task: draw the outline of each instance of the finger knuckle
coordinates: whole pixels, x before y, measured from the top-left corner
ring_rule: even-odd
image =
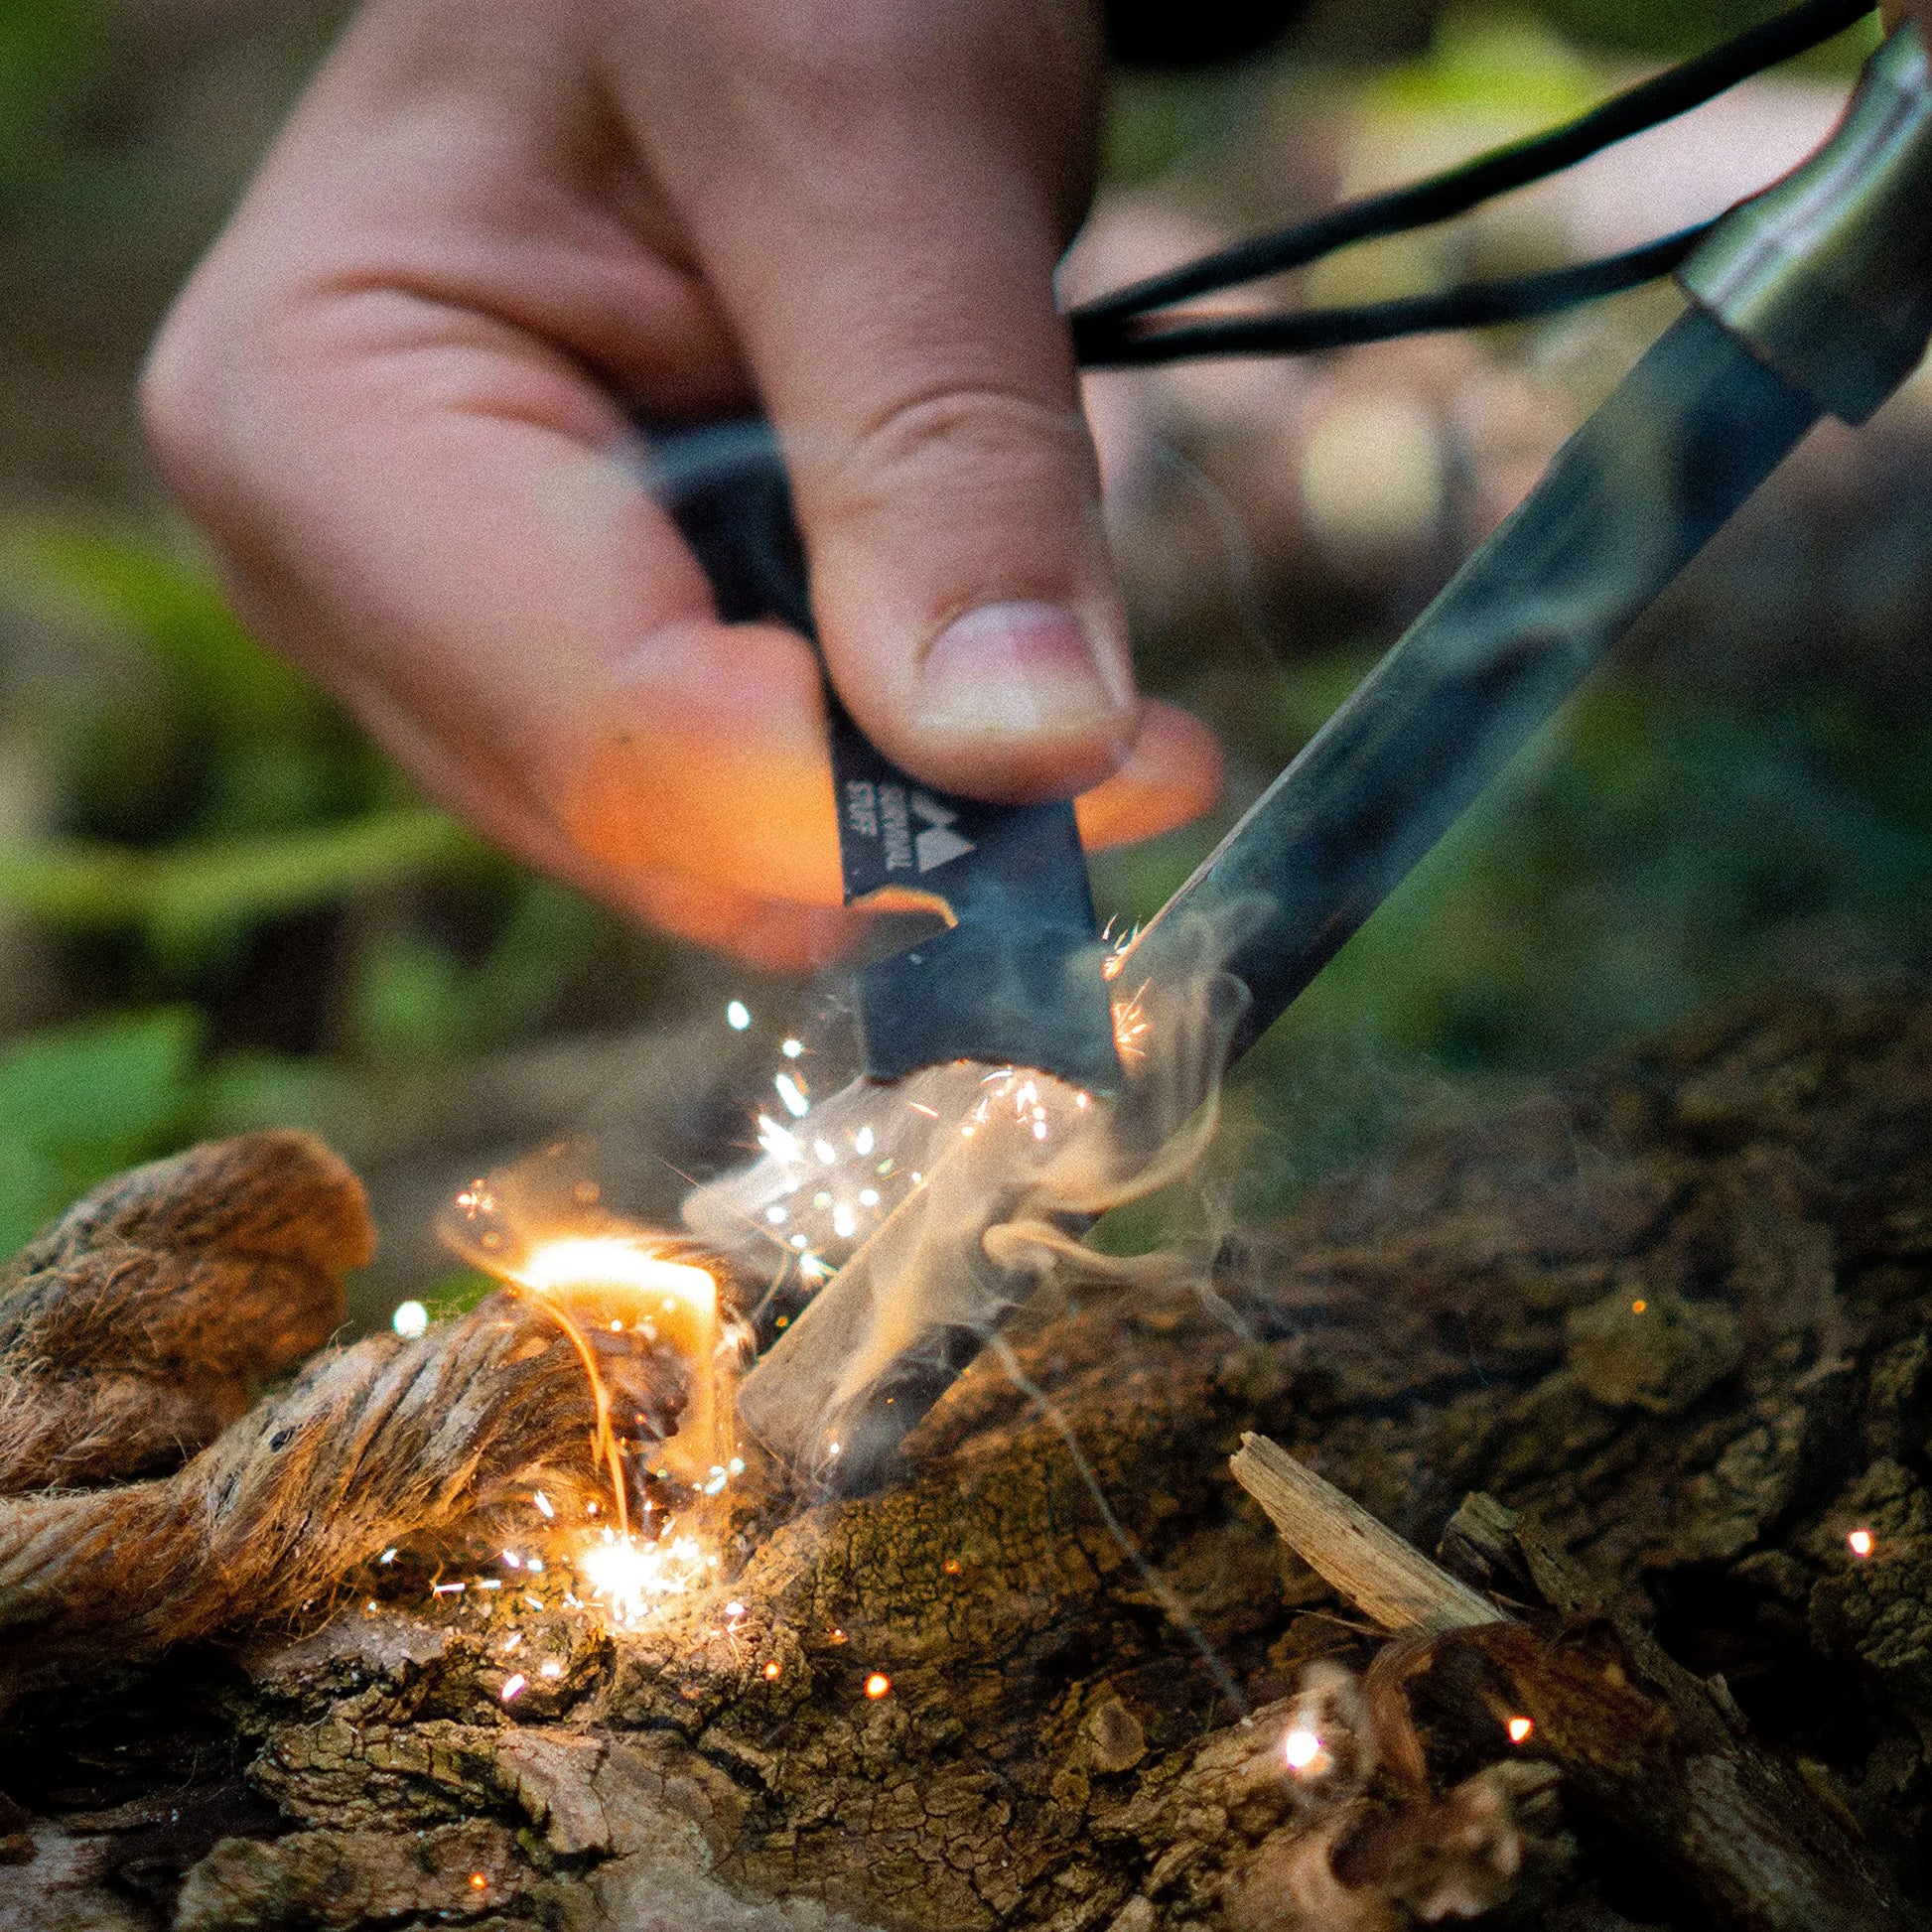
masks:
[[[879,412],[861,431],[853,450],[857,466],[867,475],[888,481],[940,469],[963,480],[1009,478],[1022,471],[1062,473],[1085,488],[1091,481],[1091,453],[1085,432],[1074,413],[1016,387],[983,383],[948,383],[902,397]]]

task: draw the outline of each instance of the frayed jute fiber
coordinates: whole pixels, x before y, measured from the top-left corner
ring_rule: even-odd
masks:
[[[595,1407],[577,1348],[541,1309],[503,1294],[416,1340],[379,1335],[319,1355],[283,1386],[249,1405],[257,1390],[319,1349],[343,1321],[343,1275],[368,1261],[374,1238],[360,1183],[325,1146],[305,1134],[277,1131],[202,1147],[123,1175],[87,1196],[20,1253],[0,1281],[0,1664],[11,1668],[55,1658],[136,1654],[293,1615],[390,1544],[452,1529],[540,1481],[567,1493],[594,1485]],[[670,1419],[681,1393],[662,1361],[616,1351],[603,1367],[630,1410]]]

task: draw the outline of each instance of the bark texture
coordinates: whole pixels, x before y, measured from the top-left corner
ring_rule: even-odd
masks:
[[[1776,1805],[1814,1811],[1903,1899],[1926,1898],[1932,1682],[1932,1002],[1914,990],[1782,996],[1701,1020],[1500,1118],[1419,1142],[1313,1201],[1291,1225],[1226,1246],[1206,1283],[1082,1295],[975,1368],[919,1431],[910,1482],[791,1520],[744,1515],[722,1587],[680,1598],[633,1634],[514,1589],[432,1599],[420,1575],[359,1577],[353,1603],[296,1639],[245,1632],[152,1672],[63,1674],[30,1684],[0,1724],[12,1815],[0,1821],[0,1925],[153,1927],[848,1927],[1045,1932],[1379,1932],[1459,1915],[1578,1932],[1766,1922],[1695,1890],[1660,1819],[1604,1798],[1575,1737],[1508,1743],[1497,1697],[1555,1695],[1555,1655],[1583,1700],[1678,1696],[1697,1758],[1748,1734]],[[1430,1551],[1472,1489],[1515,1511],[1555,1567],[1457,1565],[1499,1595],[1513,1620],[1436,1637],[1393,1669],[1375,1630],[1290,1556],[1226,1467],[1246,1429],[1269,1435],[1402,1536]],[[1286,1771],[1282,1739],[1314,1700],[1325,1740],[1369,1740],[1328,1799]]]

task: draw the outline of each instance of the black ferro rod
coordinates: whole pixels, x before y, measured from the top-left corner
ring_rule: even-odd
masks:
[[[1134,943],[1124,977],[1162,982],[1198,962],[1203,919],[1228,942],[1224,963],[1251,995],[1233,1049],[1240,1053],[1287,1008],[1632,622],[1777,466],[1822,412],[1712,316],[1694,309],[1672,327],[1562,450],[1526,500],[1491,535]]]
[[[1873,56],[1834,136],[1797,171],[1724,217],[1679,274],[1696,302],[1568,442],[1524,502],[1487,540],[1136,941],[1130,971],[1156,983],[1199,959],[1203,921],[1227,947],[1222,957],[1252,998],[1234,1045],[1238,1053],[1290,1004],[1532,734],[1826,410],[1859,424],[1918,365],[1932,326],[1932,75],[1918,31],[1904,27]]]

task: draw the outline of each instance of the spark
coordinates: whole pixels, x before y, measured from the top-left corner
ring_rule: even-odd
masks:
[[[1328,1755],[1318,1733],[1307,1726],[1297,1726],[1289,1730],[1284,1740],[1284,1755],[1289,1768],[1299,1776],[1315,1776],[1325,1769]]]
[[[524,1286],[544,1294],[574,1284],[628,1288],[665,1298],[672,1306],[685,1305],[703,1309],[716,1308],[716,1279],[704,1268],[668,1259],[647,1244],[622,1236],[562,1237],[537,1246],[517,1271],[517,1280]]]
[[[858,1197],[860,1205],[870,1208],[878,1206],[881,1199],[880,1191],[875,1188],[868,1187],[861,1190]]]
[[[802,1042],[795,1037],[788,1037],[782,1042],[780,1050],[786,1058],[795,1060],[802,1056],[804,1049]]]
[[[513,1569],[521,1569],[523,1560],[515,1553],[506,1549],[501,1552],[501,1560],[509,1567]]]
[[[862,1158],[871,1156],[877,1143],[873,1128],[869,1125],[859,1130],[854,1139],[855,1152]]]
[[[907,1106],[909,1110],[935,1120],[940,1118],[938,1110],[926,1104],[914,1101],[907,1101]]]
[[[620,1532],[628,1532],[628,1497],[617,1438],[611,1423],[609,1395],[588,1342],[553,1291],[573,1286],[624,1289],[658,1298],[665,1311],[687,1311],[701,1334],[693,1350],[701,1366],[707,1352],[704,1337],[712,1333],[717,1320],[718,1291],[716,1279],[705,1269],[669,1259],[649,1243],[624,1235],[560,1237],[537,1245],[512,1278],[533,1292],[577,1351],[592,1394],[596,1416],[593,1451],[609,1472]]]
[[[837,1165],[838,1155],[836,1150],[829,1141],[819,1137],[813,1144],[813,1153],[821,1165],[829,1167]]]
[[[464,1212],[467,1219],[474,1221],[481,1214],[492,1212],[497,1204],[483,1179],[479,1178],[456,1196],[456,1203]]]
[[[766,1209],[766,1220],[774,1226],[781,1225],[789,1218],[788,1211],[785,1207],[779,1204],[773,1204]]]
[[[539,1675],[546,1679],[555,1679],[561,1676],[563,1671],[563,1665],[555,1659],[550,1659],[541,1664],[539,1668]]]
[[[489,1880],[483,1871],[472,1871],[469,1881],[473,1888],[480,1891],[487,1889]]]
[[[700,1582],[711,1561],[695,1537],[683,1536],[642,1544],[630,1536],[594,1543],[579,1560],[578,1568],[592,1587],[593,1596],[602,1599],[618,1622],[628,1624],[642,1619],[660,1598],[684,1593]]]
[[[381,1553],[378,1562],[383,1565],[392,1564],[398,1555],[398,1548],[392,1546]]]
[[[870,1674],[865,1681],[864,1692],[867,1698],[875,1701],[885,1698],[892,1690],[892,1679],[885,1673],[876,1671]]]
[[[432,1593],[442,1595],[460,1593],[464,1592],[467,1587],[461,1582],[445,1584],[437,1584],[432,1586]]]
[[[801,1158],[799,1143],[791,1133],[761,1112],[758,1118],[759,1143],[762,1152],[780,1161],[795,1162]]]
[[[1848,1545],[1854,1555],[1861,1559],[1868,1558],[1872,1553],[1875,1546],[1872,1532],[1867,1528],[1861,1527],[1853,1530],[1847,1538]]]
[[[788,1113],[794,1118],[802,1118],[809,1110],[809,1101],[799,1082],[788,1073],[780,1072],[775,1076],[773,1085]]]
[[[766,1681],[775,1681],[781,1674],[781,1666],[777,1660],[773,1659],[765,1662],[762,1668],[762,1675]]]
[[[513,1674],[504,1681],[500,1694],[501,1701],[506,1704],[514,1701],[527,1686],[528,1679],[522,1672]]]
[[[512,1652],[521,1645],[524,1640],[524,1632],[516,1630],[505,1640],[501,1647],[505,1654]]]
[[[554,1506],[543,1491],[539,1489],[533,1493],[533,1502],[538,1511],[548,1520],[554,1520],[556,1513]]]
[[[1648,1305],[1644,1299],[1635,1299],[1631,1305],[1631,1311],[1633,1314],[1640,1315],[1646,1312]]]
[[[834,1208],[833,1221],[835,1234],[841,1238],[850,1238],[856,1231],[857,1224],[854,1209],[850,1204],[841,1202]]]
[[[1528,1739],[1535,1727],[1533,1720],[1526,1716],[1515,1716],[1508,1719],[1505,1729],[1511,1743],[1520,1745]]]
[[[396,1333],[406,1339],[416,1339],[426,1333],[429,1323],[428,1311],[423,1303],[414,1299],[404,1301],[395,1308],[392,1316],[392,1325]]]
[[[743,1032],[749,1029],[752,1023],[752,1014],[743,1001],[735,999],[728,1003],[726,1010],[727,1024],[735,1031]]]
[[[1112,1003],[1112,1011],[1116,1047],[1123,1061],[1139,1060],[1146,1058],[1146,1046],[1142,1043],[1151,1028],[1143,1004],[1143,996],[1148,988],[1144,984],[1135,993]]]

